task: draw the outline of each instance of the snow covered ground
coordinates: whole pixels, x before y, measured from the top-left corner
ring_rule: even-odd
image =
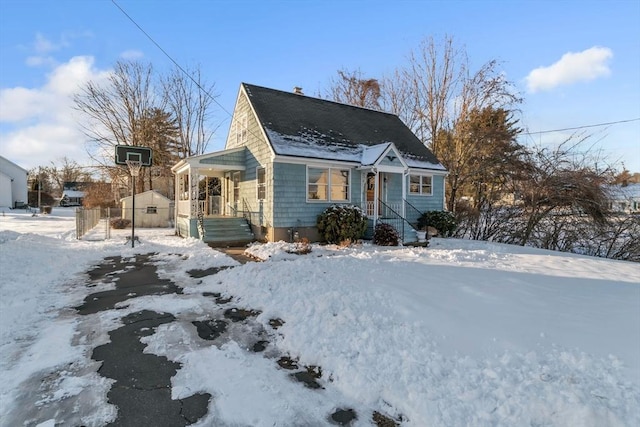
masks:
[[[266,262],[242,265],[196,240],[176,238],[170,229],[137,229],[141,241],[134,249],[122,243],[131,230],[113,230],[110,240],[100,240],[100,230],[80,241],[75,238],[73,208],[54,208],[51,215],[37,215],[0,208],[0,409],[0,425],[7,425],[5,415],[32,398],[36,411],[24,411],[24,425],[69,425],[70,414],[59,409],[67,405],[86,426],[101,426],[115,418],[117,409],[105,399],[111,382],[96,373],[98,364],[90,359],[92,349],[108,341],[107,332],[121,326],[120,318],[142,309],[172,313],[179,321],[159,326],[154,334],[144,338],[147,352],[165,356],[184,365],[171,382],[174,400],[203,392],[212,394],[208,415],[196,425],[251,426],[327,425],[327,415],[339,408],[352,408],[359,414],[354,426],[370,426],[373,410],[402,421],[402,426],[521,425],[568,426],[640,426],[640,264],[498,244],[450,239],[433,239],[429,248],[386,248],[366,244],[349,248],[314,245],[309,255],[288,254],[291,247],[283,242],[249,247],[248,252]],[[72,309],[96,288],[87,288],[85,272],[107,256],[154,252],[160,275],[185,288],[182,295],[145,296],[128,300],[117,309],[81,317]],[[240,329],[225,341],[214,345],[199,338],[190,321],[208,319],[220,308],[202,292],[214,292],[233,297],[235,306],[260,311],[255,323],[269,333],[269,345],[263,353],[248,352]],[[304,388],[273,362],[278,355],[288,355],[302,366],[321,366],[321,391]],[[203,278],[192,278],[185,271],[226,265],[237,266]],[[274,332],[268,321],[278,318],[285,323]]]

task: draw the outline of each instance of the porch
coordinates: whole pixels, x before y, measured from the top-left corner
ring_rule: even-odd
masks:
[[[407,201],[407,169],[403,168],[379,165],[375,167],[361,167],[361,208],[368,218],[368,226],[365,235],[365,239],[372,239],[375,226],[379,223],[385,223],[395,227],[403,243],[408,243],[417,241],[416,230],[417,219],[422,213]]]
[[[378,201],[373,202],[369,201],[365,202],[361,208],[366,213],[368,220],[367,230],[364,238],[368,240],[373,238],[373,234],[376,224],[381,223],[385,223],[394,227],[397,231],[403,243],[411,243],[417,241],[416,231],[417,227],[417,220],[421,213],[407,201],[403,199],[403,202],[389,203]]]
[[[240,198],[240,187],[241,173],[246,169],[244,165],[245,157],[244,147],[184,159],[171,169],[175,176],[176,199],[175,203],[176,233],[181,236],[198,238],[212,245],[242,245],[255,240],[251,219],[256,216],[247,213],[248,209]]]

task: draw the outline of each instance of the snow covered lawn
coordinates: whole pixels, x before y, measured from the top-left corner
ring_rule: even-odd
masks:
[[[326,416],[340,408],[353,408],[358,416],[354,426],[370,426],[373,411],[401,421],[403,426],[522,425],[640,426],[640,265],[513,246],[451,239],[433,239],[429,248],[385,248],[366,244],[349,248],[314,245],[309,255],[293,255],[285,242],[251,246],[247,252],[266,261],[241,265],[197,240],[176,238],[169,229],[141,229],[135,250],[122,242],[129,231],[113,231],[110,241],[75,240],[73,209],[54,208],[51,215],[32,216],[7,210],[0,221],[0,415],[28,402],[40,410],[23,415],[29,426],[72,419],[71,412],[86,425],[98,426],[114,419],[117,410],[105,400],[110,382],[96,374],[97,363],[90,359],[92,349],[108,340],[107,332],[120,326],[119,319],[133,312],[146,309],[172,313],[179,321],[159,326],[154,334],[144,339],[146,350],[184,364],[172,381],[174,400],[205,391],[213,396],[208,413],[197,425],[277,426],[330,424]],[[97,289],[86,288],[84,272],[107,256],[154,252],[161,276],[184,288],[184,294],[140,297],[129,300],[116,310],[80,318],[72,308]],[[269,342],[263,354],[247,351],[246,332],[238,329],[216,346],[199,338],[191,321],[210,319],[220,307],[202,294],[209,291],[232,297],[234,306],[260,311],[253,326],[269,333]],[[274,362],[285,354],[302,366],[321,367],[320,391],[305,388]],[[226,265],[237,266],[196,280],[186,271]],[[269,321],[280,318],[284,324],[274,331]]]

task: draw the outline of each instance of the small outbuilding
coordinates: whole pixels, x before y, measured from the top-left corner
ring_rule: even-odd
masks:
[[[27,170],[10,161],[0,155],[0,206],[12,208],[17,207],[22,207],[27,205],[28,187],[28,174]]]
[[[135,226],[143,228],[161,228],[173,226],[173,204],[171,200],[154,190],[143,192],[135,195]],[[133,196],[121,198],[122,218],[132,220],[133,204]]]

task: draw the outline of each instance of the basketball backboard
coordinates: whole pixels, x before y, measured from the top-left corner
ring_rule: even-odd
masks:
[[[141,161],[141,166],[145,166],[147,167],[152,166],[152,149],[148,147],[135,146],[121,145],[116,145],[115,156],[115,163],[119,165],[127,165],[126,160],[135,161]]]

